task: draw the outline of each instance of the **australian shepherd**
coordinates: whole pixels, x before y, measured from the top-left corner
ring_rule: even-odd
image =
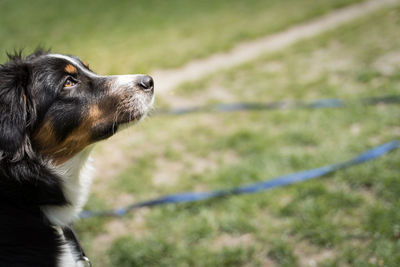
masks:
[[[119,130],[140,120],[151,108],[154,98],[153,78],[146,75],[125,75],[101,76],[94,73],[85,62],[74,56],[37,51],[26,57],[22,57],[20,52],[9,56],[9,60],[0,66],[0,266],[20,267],[89,266],[89,262],[70,228],[71,223],[76,219],[87,199],[91,181],[89,157],[94,144],[111,136]]]

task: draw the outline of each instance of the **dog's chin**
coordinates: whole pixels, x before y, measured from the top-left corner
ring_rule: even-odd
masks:
[[[134,125],[146,118],[149,115],[153,109],[154,98],[154,94],[149,101],[148,99],[148,103],[140,107],[140,110],[136,110],[129,112],[135,114],[134,116],[127,116],[130,118],[119,123],[118,124],[118,128],[116,132],[117,133],[129,128]]]

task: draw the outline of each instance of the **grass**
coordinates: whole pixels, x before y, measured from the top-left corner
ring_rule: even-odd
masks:
[[[340,171],[320,179],[262,193],[180,205],[173,205],[139,210],[121,219],[90,219],[77,223],[83,242],[96,266],[387,266],[400,266],[400,201],[399,170],[400,152],[396,151],[375,161]],[[120,206],[129,195],[129,201],[139,201],[170,193],[226,188],[267,179],[280,175],[315,167],[350,158],[370,147],[398,138],[400,134],[399,122],[400,110],[398,105],[363,106],[355,103],[340,109],[294,110],[259,112],[239,112],[219,114],[194,114],[177,117],[153,117],[125,134],[130,137],[117,136],[96,150],[96,157],[102,163],[97,167],[102,175],[96,182],[88,207],[102,208]],[[361,97],[398,94],[400,86],[400,63],[395,61],[400,52],[400,40],[397,35],[400,22],[400,7],[389,10],[384,10],[308,41],[304,41],[280,53],[270,54],[250,63],[213,75],[199,82],[188,84],[177,90],[176,97],[196,99],[196,103],[235,101],[275,101],[284,99],[307,100],[334,97],[354,100]],[[109,156],[123,139],[123,154],[128,163],[125,170],[107,178],[106,170],[125,165]],[[221,98],[216,98],[213,90],[225,91]]]
[[[301,22],[335,9],[353,3],[359,2],[363,0],[331,0],[325,1],[303,0],[249,0],[245,1],[239,0],[200,1],[190,0],[140,0],[132,1],[124,0],[116,2],[103,0],[97,1],[83,1],[37,0],[33,5],[31,1],[22,1],[2,0],[0,4],[0,51],[25,48],[29,51],[39,45],[51,47],[54,51],[79,55],[100,73],[106,74],[147,72],[156,68],[167,68],[179,66],[195,58],[204,57],[218,51],[224,51],[232,47],[238,42],[252,39],[281,30],[295,23]],[[3,52],[0,57],[2,62],[6,57]]]

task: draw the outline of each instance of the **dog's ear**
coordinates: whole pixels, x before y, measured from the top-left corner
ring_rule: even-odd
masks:
[[[16,57],[9,62],[0,66],[0,150],[5,157],[10,157],[15,158],[17,153],[22,154],[24,144],[25,144],[27,136],[26,131],[28,120],[28,100],[27,87],[30,75],[29,66],[21,60]]]

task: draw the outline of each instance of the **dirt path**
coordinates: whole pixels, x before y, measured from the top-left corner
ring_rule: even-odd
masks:
[[[314,20],[297,25],[282,32],[278,33],[255,40],[239,44],[235,48],[228,52],[215,54],[210,57],[190,62],[181,68],[155,71],[152,75],[156,82],[156,86],[157,94],[164,94],[173,89],[183,82],[196,80],[208,74],[246,62],[253,60],[265,53],[282,49],[298,41],[315,36],[328,30],[333,29],[345,23],[363,16],[380,8],[394,6],[400,4],[400,0],[371,0],[358,4],[352,5],[330,13]]]

